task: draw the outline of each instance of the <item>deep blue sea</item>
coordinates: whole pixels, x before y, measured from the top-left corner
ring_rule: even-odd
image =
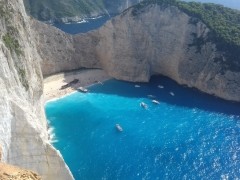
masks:
[[[47,103],[45,108],[50,127],[54,128],[54,140],[53,144],[62,154],[74,176],[78,180],[97,180],[101,179],[114,180],[118,179],[125,180],[134,180],[143,179],[147,180],[166,179],[240,179],[240,104],[225,101],[202,93],[197,90],[178,85],[174,81],[162,76],[154,76],[149,84],[145,83],[138,83],[139,87],[135,87],[136,83],[131,83],[114,80],[105,81],[103,85],[100,84],[89,87],[90,92],[85,94],[77,92],[63,98]],[[148,95],[153,95],[161,103],[158,105],[152,103]],[[148,106],[148,110],[140,107],[140,102],[145,102]],[[115,126],[118,122],[123,129],[122,133],[118,131]],[[158,85],[165,86],[161,90]],[[174,93],[174,96],[170,95],[170,91]]]
[[[95,18],[89,18],[84,20],[87,22],[75,23],[71,23],[67,24],[63,23],[58,23],[52,24],[56,27],[67,33],[72,34],[85,33],[92,30],[97,29],[102,26],[102,25],[106,23],[106,21],[110,19],[112,17],[110,16],[105,15],[105,16],[98,17],[94,19]]]

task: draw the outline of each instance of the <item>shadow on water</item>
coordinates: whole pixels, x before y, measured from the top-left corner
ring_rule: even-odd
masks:
[[[104,85],[99,85],[90,87],[90,93],[96,93],[109,94],[127,97],[130,98],[147,98],[149,94],[155,96],[154,100],[155,99],[161,102],[184,107],[201,109],[207,111],[221,113],[229,115],[235,115],[240,116],[240,103],[223,100],[219,98],[203,93],[193,88],[189,88],[178,84],[172,80],[166,77],[162,76],[153,76],[150,81],[150,83],[131,83],[122,81],[110,80],[105,82]],[[159,85],[163,86],[165,88],[158,88]],[[170,92],[174,92],[174,96],[171,95]],[[141,87],[135,87],[135,85],[139,85]]]

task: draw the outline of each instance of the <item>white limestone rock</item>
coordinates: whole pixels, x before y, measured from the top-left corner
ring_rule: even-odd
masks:
[[[48,140],[47,127],[43,108],[42,95],[43,87],[42,75],[39,63],[41,59],[37,51],[29,21],[30,19],[25,12],[22,0],[18,1],[12,0],[3,0],[1,10],[5,10],[5,14],[0,19],[0,33],[1,37],[0,42],[0,115],[0,145],[2,149],[2,161],[15,165],[34,170],[46,180],[55,179],[60,179],[64,180],[69,179],[73,179],[72,175],[59,152],[54,149]],[[8,44],[3,40],[7,33],[10,39],[18,40],[20,53],[17,53],[16,47],[11,49],[12,43]]]

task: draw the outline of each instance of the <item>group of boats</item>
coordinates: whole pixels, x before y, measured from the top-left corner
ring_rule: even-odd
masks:
[[[78,86],[77,91],[85,93],[89,92],[87,91],[89,90],[83,87],[79,87]],[[104,84],[100,81],[96,81],[96,83],[103,85]]]
[[[143,107],[145,109],[149,108],[148,107],[148,105],[146,103],[142,102],[141,101],[140,106]],[[157,104],[157,105],[161,103],[160,102],[154,99],[153,101],[152,99],[152,103]]]
[[[158,105],[161,103],[159,101],[155,99],[157,97],[153,95],[147,95],[148,97],[149,98],[153,100],[151,102]],[[148,105],[146,103],[142,102],[140,102],[140,107],[145,108],[143,109],[148,109]],[[118,131],[121,132],[123,131],[123,128],[119,125],[121,124],[116,124],[115,126]],[[172,91],[168,93],[172,96],[176,96],[175,95]],[[156,86],[161,89],[162,89],[165,87],[161,85]],[[141,85],[136,85],[133,87],[139,88],[140,86]]]

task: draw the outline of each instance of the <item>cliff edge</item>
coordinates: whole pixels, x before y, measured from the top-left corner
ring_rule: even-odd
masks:
[[[48,139],[47,124],[44,114],[42,92],[43,94],[43,88],[42,73],[40,67],[40,57],[36,49],[37,49],[30,24],[30,18],[26,15],[22,1],[8,0],[2,0],[0,3],[0,64],[0,87],[1,91],[0,96],[0,113],[1,117],[0,126],[0,145],[2,149],[2,161],[11,164],[36,171],[43,179],[62,179],[64,180],[73,178],[60,153],[53,148]]]

